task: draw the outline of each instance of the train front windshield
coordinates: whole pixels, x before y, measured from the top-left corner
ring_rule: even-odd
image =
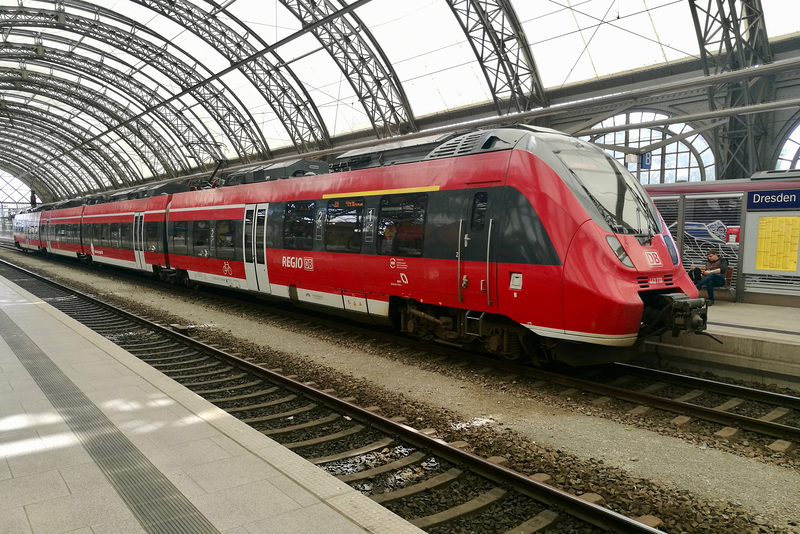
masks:
[[[580,142],[569,142],[562,145],[555,153],[570,172],[572,180],[565,180],[596,221],[615,234],[630,234],[651,236],[661,231],[659,220],[647,194],[630,173],[612,157],[590,145]]]

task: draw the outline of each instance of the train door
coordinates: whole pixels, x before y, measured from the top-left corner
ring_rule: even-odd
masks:
[[[138,212],[134,214],[133,235],[133,246],[136,265],[138,269],[145,270],[146,266],[144,255],[145,246],[144,245],[144,212]]]
[[[459,300],[463,307],[470,310],[486,310],[496,312],[497,308],[496,295],[496,265],[491,261],[493,241],[496,235],[496,223],[490,216],[492,191],[480,190],[468,190],[467,195],[466,210],[459,222],[459,237],[457,259]]]
[[[271,293],[267,269],[265,241],[268,203],[246,205],[245,210],[244,228],[243,237],[244,241],[243,246],[245,257],[245,271],[248,290]]]
[[[51,250],[50,239],[51,239],[50,234],[50,220],[46,218],[42,223],[40,227],[40,233],[43,245],[46,250]]]

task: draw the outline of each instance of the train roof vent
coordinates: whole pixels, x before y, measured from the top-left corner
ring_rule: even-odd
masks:
[[[488,133],[484,131],[476,131],[452,139],[442,144],[431,151],[425,159],[434,159],[458,156],[468,154],[474,151],[480,140]]]

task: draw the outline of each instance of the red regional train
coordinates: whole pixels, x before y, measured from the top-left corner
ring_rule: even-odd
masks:
[[[666,331],[703,333],[708,310],[684,270],[674,241],[641,185],[618,163],[595,146],[552,130],[522,126],[453,134],[346,153],[331,165],[335,172],[182,192],[154,186],[149,196],[63,208],[48,206],[15,217],[15,242],[20,247],[140,270],[189,284],[206,284],[251,292],[399,328],[410,335],[457,345],[478,345],[506,359],[558,360],[577,365],[629,359],[640,353],[643,338]]]

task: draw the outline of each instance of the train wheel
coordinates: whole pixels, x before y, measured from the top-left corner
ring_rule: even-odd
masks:
[[[518,333],[509,329],[494,328],[490,334],[483,339],[484,347],[486,351],[507,361],[518,362],[524,361],[528,358],[522,342]]]
[[[431,341],[436,336],[430,329],[423,326],[421,322],[412,317],[406,321],[405,330],[407,333],[425,341]]]
[[[187,271],[181,270],[180,270],[178,275],[179,279],[179,283],[187,287],[193,287],[194,285],[189,276]]]

